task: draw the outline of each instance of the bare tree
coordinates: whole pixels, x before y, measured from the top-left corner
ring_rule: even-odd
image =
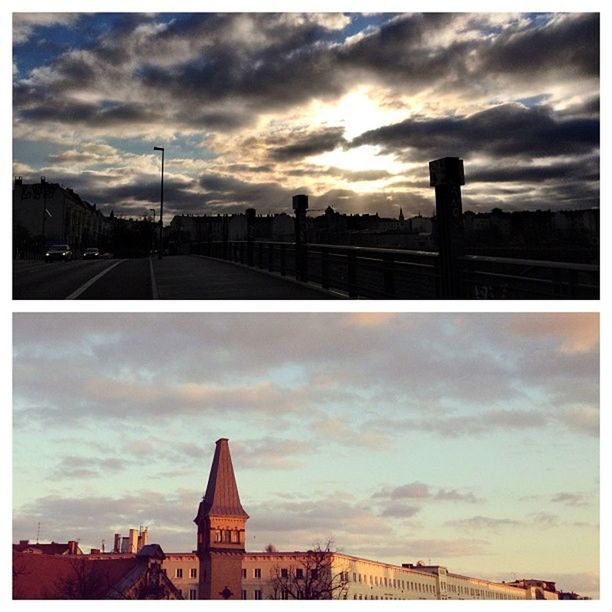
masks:
[[[268,553],[272,553],[277,552],[277,549],[275,545],[271,543],[267,544],[264,550],[264,551]]]
[[[304,599],[309,600],[332,599],[346,599],[348,591],[348,572],[333,566],[334,555],[333,541],[329,539],[323,547],[319,542],[309,551],[301,553],[295,566],[289,567],[276,566],[273,570],[272,583],[273,599]]]
[[[92,563],[88,561],[80,559],[74,559],[69,562],[71,571],[66,575],[59,578],[55,581],[54,588],[54,593],[48,598],[59,599],[99,599],[110,586],[109,578]]]

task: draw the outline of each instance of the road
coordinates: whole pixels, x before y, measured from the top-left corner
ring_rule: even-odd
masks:
[[[322,291],[230,263],[196,256],[170,256],[161,260],[153,258],[97,260],[80,260],[68,262],[15,261],[13,265],[13,299],[84,299],[88,300],[201,299],[325,299],[330,297]]]

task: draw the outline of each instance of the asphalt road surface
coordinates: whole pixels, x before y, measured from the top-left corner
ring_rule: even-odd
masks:
[[[324,292],[226,262],[195,256],[168,256],[161,260],[152,258],[98,260],[80,260],[68,262],[15,261],[13,268],[13,299],[91,299],[95,300],[184,299],[325,299],[329,297]]]

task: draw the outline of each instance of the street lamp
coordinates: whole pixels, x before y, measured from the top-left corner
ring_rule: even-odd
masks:
[[[165,149],[162,147],[153,146],[154,151],[162,151],[161,166],[161,180],[160,203],[159,233],[159,244],[158,255],[159,259],[162,259],[163,243],[163,188],[164,166],[164,159]]]
[[[47,213],[46,204],[46,176],[41,176],[41,193],[43,205],[42,216],[42,235],[43,249],[46,249],[46,217]]]
[[[155,236],[154,227],[151,236],[151,254],[153,254],[154,246],[154,240]],[[153,218],[153,222],[155,225],[155,217],[156,213],[154,208],[150,208],[152,209],[148,209],[152,212]]]

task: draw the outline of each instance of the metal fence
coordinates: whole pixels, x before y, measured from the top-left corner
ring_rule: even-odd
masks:
[[[599,299],[599,266],[592,265],[465,255],[458,258],[457,272],[460,276],[457,295],[447,296],[441,286],[440,260],[438,253],[430,252],[304,243],[296,248],[296,243],[262,241],[192,242],[191,253],[235,262],[318,285],[327,290],[334,290],[351,298],[398,299],[438,299],[442,297],[473,299]]]

